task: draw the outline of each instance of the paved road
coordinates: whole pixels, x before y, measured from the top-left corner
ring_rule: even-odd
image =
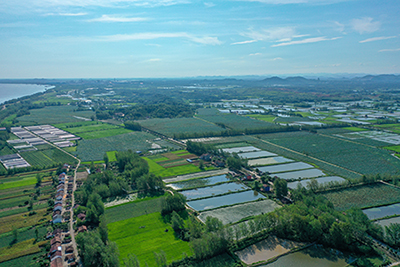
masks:
[[[81,162],[78,158],[78,163],[75,169],[74,174],[74,180],[73,185],[72,196],[71,200],[72,200],[71,204],[70,223],[70,231],[71,239],[74,250],[74,254],[77,262],[79,262],[80,261],[78,253],[77,246],[75,239],[74,224],[73,220],[74,210],[73,208],[75,204],[74,195],[76,188],[77,171],[80,165]]]

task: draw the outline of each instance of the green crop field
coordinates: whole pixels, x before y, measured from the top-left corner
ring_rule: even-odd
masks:
[[[249,117],[264,121],[266,122],[273,123],[276,118],[275,116],[271,115],[254,114],[250,115],[246,115]]]
[[[166,168],[163,167],[156,162],[148,158],[144,157],[143,157],[148,163],[148,164],[150,168],[150,172],[153,173],[158,176],[165,177],[181,175],[198,172],[202,171],[198,168],[198,167],[192,164],[188,164],[174,167]]]
[[[383,205],[398,202],[400,202],[400,189],[392,186],[381,183],[377,183],[368,185],[357,186],[335,191],[329,191],[320,194],[325,197],[332,202],[336,209],[341,210],[346,210],[355,207],[362,208]]]
[[[74,158],[69,155],[58,149],[52,148],[52,149],[23,152],[19,154],[27,161],[27,162],[33,166],[37,166],[42,167],[53,166],[54,164],[65,163],[73,164],[77,161]]]
[[[41,253],[35,253],[29,255],[23,256],[10,260],[2,262],[0,262],[0,267],[13,267],[17,266],[32,267],[39,267],[41,266],[39,262],[35,262],[37,261],[33,259],[38,257],[41,256]]]
[[[14,177],[16,178],[6,181],[5,182],[2,178],[0,181],[0,190],[10,189],[19,187],[32,185],[36,184],[37,180],[36,179],[36,175],[25,175],[27,176],[18,177]]]
[[[182,258],[183,253],[189,256],[193,254],[190,247],[189,243],[181,240],[175,237],[174,232],[170,225],[164,223],[160,213],[154,213],[112,223],[108,224],[109,235],[109,239],[117,244],[120,254],[120,262],[130,254],[136,255],[141,265],[145,265],[146,263],[150,266],[156,266],[154,255],[155,252],[165,251],[168,263]]]
[[[133,131],[123,128],[119,127],[119,128],[100,131],[84,132],[77,135],[84,139],[93,139],[109,137],[123,134],[130,133]]]
[[[394,175],[399,173],[400,165],[400,161],[392,156],[388,151],[334,137],[304,132],[292,132],[285,133],[262,135],[262,139],[280,146],[285,147],[298,152],[339,166],[365,175],[387,174]]]
[[[254,129],[265,128],[275,128],[280,127],[272,123],[255,119],[249,117],[232,114],[224,114],[220,113],[215,115],[198,115],[197,117],[204,120],[208,121],[212,123],[221,124],[225,125],[225,127],[236,130]]]
[[[397,152],[398,153],[400,153],[400,146],[398,145],[396,146],[387,146],[382,148],[390,150]]]
[[[356,132],[361,131],[368,131],[368,130],[363,128],[357,127],[344,127],[343,129]]]
[[[105,214],[107,223],[111,223],[128,219],[156,212],[161,212],[161,203],[164,197],[147,198],[138,200],[128,203],[112,207],[106,209]]]
[[[106,152],[111,151],[121,151],[130,149],[133,151],[146,151],[151,148],[151,143],[145,141],[147,140],[151,141],[155,139],[153,135],[143,132],[130,132],[132,133],[123,134],[116,136],[95,139],[85,140],[79,141],[76,153],[82,161],[91,161],[102,160]]]
[[[156,132],[162,133],[162,134],[173,137],[175,133],[176,134],[184,133],[183,134],[199,133],[220,132],[224,130],[223,128],[217,126],[212,123],[206,122],[200,119],[194,118],[177,118],[173,119],[154,119],[144,120],[138,121],[142,126]]]
[[[84,118],[88,119],[95,114],[94,112],[89,110],[87,111],[75,111],[78,107],[70,106],[51,106],[40,109],[36,109],[30,110],[30,115],[26,115],[18,118],[18,121],[23,125],[31,125],[50,124],[54,124],[84,121],[84,120],[79,118]],[[51,116],[48,115],[51,114]]]
[[[12,231],[13,227],[18,228],[26,227],[45,223],[49,221],[51,216],[47,213],[47,209],[42,209],[40,210],[36,210],[36,214],[31,216],[28,215],[28,212],[0,218],[0,234]]]
[[[109,162],[115,162],[117,161],[116,154],[117,151],[108,151],[107,153],[106,151]]]
[[[61,124],[57,124],[54,126],[59,128],[81,137],[84,139],[92,139],[101,138],[123,134],[132,132],[132,131],[119,126],[108,124],[107,123],[87,121],[88,122],[81,122]]]

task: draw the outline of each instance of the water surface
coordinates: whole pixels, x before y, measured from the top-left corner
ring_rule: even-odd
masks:
[[[4,103],[6,101],[34,94],[39,92],[43,92],[48,86],[43,85],[27,84],[4,84],[0,83],[0,104]]]
[[[386,206],[377,207],[366,209],[363,210],[363,213],[367,215],[367,216],[370,220],[382,218],[388,216],[396,215],[400,215],[400,203],[396,203],[398,204],[394,204]]]
[[[249,188],[241,183],[239,182],[233,182],[231,183],[227,183],[208,187],[196,188],[196,189],[181,191],[180,193],[187,197],[187,200],[191,200],[201,198],[217,195],[225,194],[225,193],[237,191],[248,190]]]

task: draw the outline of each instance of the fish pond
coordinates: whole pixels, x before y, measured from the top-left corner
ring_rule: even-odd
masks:
[[[262,158],[249,160],[248,163],[251,166],[257,166],[272,165],[282,163],[293,162],[293,160],[280,156],[276,157]]]
[[[225,175],[219,175],[217,176],[213,176],[205,178],[195,179],[174,183],[173,183],[166,185],[176,190],[184,189],[188,188],[201,187],[209,185],[218,184],[216,183],[227,182],[231,180]]]
[[[242,153],[238,154],[239,157],[247,159],[258,158],[267,157],[276,156],[278,155],[267,151],[256,151],[258,152],[254,152]]]
[[[375,222],[383,227],[391,225],[389,224],[393,224],[395,223],[400,224],[400,217],[395,217],[391,218],[377,221]]]
[[[394,204],[386,206],[375,207],[363,210],[363,213],[367,215],[367,217],[371,220],[382,218],[387,216],[400,215],[400,203],[396,203],[398,204]]]
[[[285,172],[276,174],[273,176],[276,176],[282,179],[288,180],[293,179],[312,178],[326,175],[320,170],[318,169],[308,169],[306,170],[297,171],[289,172]]]
[[[337,176],[327,176],[329,177],[324,177],[312,179],[308,179],[299,181],[291,182],[287,184],[288,188],[292,189],[296,189],[298,185],[299,184],[300,184],[304,187],[307,188],[309,182],[311,182],[311,180],[315,180],[319,183],[317,184],[323,184],[321,185],[331,182],[343,182],[347,180]]]
[[[240,259],[240,260],[249,265],[254,263],[263,261],[267,261],[283,254],[287,253],[291,250],[305,245],[298,242],[282,239],[274,236],[269,236],[268,238],[235,253]]]
[[[336,250],[324,248],[316,245],[303,249],[297,252],[287,254],[279,258],[275,261],[269,264],[264,265],[260,265],[260,267],[343,267],[348,265],[348,258],[342,253]]]
[[[198,217],[201,221],[205,222],[207,217],[209,216],[217,218],[222,221],[223,224],[227,224],[236,222],[241,220],[250,216],[254,216],[271,212],[280,207],[277,203],[268,199],[264,199],[266,200],[241,204],[229,207],[213,210],[202,212]]]
[[[274,166],[262,167],[258,168],[260,171],[265,172],[274,173],[291,171],[298,170],[313,168],[315,167],[311,165],[303,162],[293,162],[295,163],[282,164]]]
[[[250,190],[248,191],[230,194],[222,196],[209,198],[200,200],[188,201],[187,204],[195,210],[200,211],[212,209],[224,206],[232,205],[247,202],[253,201],[259,199],[265,199],[266,197],[259,193],[255,191]]]
[[[233,182],[231,183],[226,183],[218,185],[207,187],[198,188],[190,190],[180,191],[180,193],[184,195],[187,199],[187,200],[191,200],[195,199],[202,198],[219,195],[231,192],[247,190],[249,190],[249,188],[241,183],[239,182]]]
[[[247,147],[242,147],[230,148],[222,149],[224,152],[229,153],[243,153],[247,152],[260,151],[260,149],[253,146],[245,146]]]

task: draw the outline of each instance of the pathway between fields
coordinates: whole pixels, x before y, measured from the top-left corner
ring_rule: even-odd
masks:
[[[349,169],[333,164],[325,161],[305,154],[288,148],[272,143],[265,140],[256,138],[257,137],[250,136],[249,137],[274,146],[285,150],[296,154],[310,158],[316,161],[321,162],[328,165],[334,166],[334,167],[342,169],[356,174],[361,176],[363,175],[359,173]]]

